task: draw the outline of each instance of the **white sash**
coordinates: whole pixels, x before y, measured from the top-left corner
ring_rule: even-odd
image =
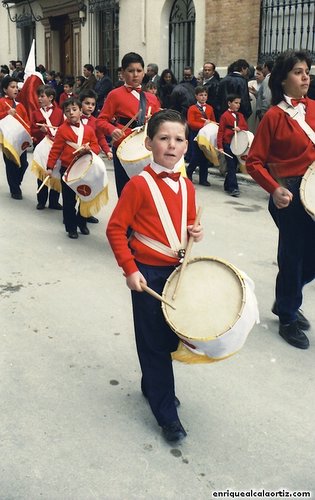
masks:
[[[139,175],[143,176],[147,183],[157,210],[159,217],[169,243],[169,247],[158,241],[137,232],[132,233],[140,241],[156,251],[174,258],[179,258],[179,251],[185,249],[187,245],[187,187],[183,178],[181,176],[179,179],[182,197],[181,231],[181,241],[178,237],[165,202],[159,188],[150,173],[146,171],[142,171]]]
[[[53,136],[55,136],[57,131],[57,129],[53,127],[53,126],[50,120],[50,116],[52,113],[53,109],[52,108],[51,113],[49,113],[45,110],[42,108],[40,108],[41,114],[42,112],[44,119],[45,117],[46,124],[49,125],[50,134]]]
[[[313,143],[314,145],[315,143],[315,133],[314,131],[301,116],[298,111],[294,109],[294,108],[284,101],[281,101],[277,106],[290,116],[290,117],[296,121],[306,134]]]
[[[77,137],[77,141],[76,143],[71,141],[66,141],[66,143],[70,146],[75,149],[79,149],[82,145],[84,132],[84,127],[82,123],[80,121],[80,126],[78,127],[71,126],[71,128]]]

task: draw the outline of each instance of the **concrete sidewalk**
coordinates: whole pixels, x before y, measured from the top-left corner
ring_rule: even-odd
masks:
[[[311,348],[305,352],[289,346],[277,335],[278,324],[270,309],[274,297],[277,233],[267,211],[267,194],[247,178],[240,178],[241,197],[235,200],[223,193],[223,178],[210,171],[211,188],[196,185],[198,204],[204,207],[202,222],[205,229],[205,239],[193,248],[193,255],[215,255],[227,260],[246,272],[255,282],[261,322],[251,332],[243,349],[228,360],[208,365],[174,364],[178,397],[181,401],[180,417],[188,435],[182,444],[171,446],[165,443],[147,404],[140,391],[140,372],[134,344],[130,298],[121,270],[117,266],[105,237],[105,227],[116,201],[112,165],[108,163],[110,183],[110,203],[99,213],[99,225],[89,225],[92,234],[70,241],[62,226],[62,214],[51,210],[36,211],[36,180],[29,170],[22,187],[24,199],[18,202],[9,197],[3,164],[0,170],[0,231],[1,237],[0,282],[1,346],[0,355],[1,397],[0,442],[0,500],[209,500],[218,490],[315,491],[314,466],[315,461],[314,414],[315,347],[314,332],[310,332]],[[315,289],[312,283],[305,289],[304,312],[315,325]]]

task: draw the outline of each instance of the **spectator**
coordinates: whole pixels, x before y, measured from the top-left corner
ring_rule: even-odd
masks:
[[[55,75],[55,79],[57,84],[56,89],[56,102],[59,104],[60,97],[64,90],[63,79],[63,75],[59,72],[58,71]]]
[[[147,70],[146,74],[149,78],[149,81],[151,81],[158,85],[160,78],[160,77],[158,74],[158,65],[154,63],[151,63],[147,65]]]
[[[248,86],[249,90],[251,103],[252,113],[248,120],[248,124],[249,130],[253,133],[255,133],[259,123],[259,119],[256,115],[256,105],[257,95],[262,83],[264,79],[263,69],[262,65],[257,64],[255,71],[254,78],[248,81]]]
[[[197,81],[196,77],[193,74],[193,70],[191,66],[186,66],[183,71],[183,80],[179,83],[189,83],[194,87],[196,87],[198,82]]]
[[[161,103],[161,108],[170,108],[171,104],[170,103],[170,97],[172,92],[174,88],[177,84],[177,81],[173,73],[170,69],[164,69],[161,74],[158,86],[158,96]]]
[[[203,66],[203,80],[202,84],[207,90],[208,96],[207,100],[207,104],[212,106],[217,120],[218,120],[219,116],[218,101],[218,97],[219,79],[215,64],[212,62],[206,62]]]
[[[121,66],[117,68],[117,78],[118,78],[114,85],[114,88],[117,88],[123,85],[124,85],[125,82],[124,81],[122,68]]]
[[[57,86],[57,82],[55,78],[56,74],[55,71],[51,70],[53,71],[48,71],[46,72],[46,76],[47,84],[51,86],[56,91]]]
[[[81,75],[80,75],[75,78],[75,83],[73,87],[73,93],[76,97],[79,96],[80,93],[82,89],[82,85],[85,80],[85,77]]]
[[[94,89],[97,94],[97,99],[95,111],[95,116],[97,116],[102,108],[105,100],[109,92],[113,89],[113,85],[112,81],[108,75],[107,67],[98,64],[95,68],[95,74],[97,81]]]
[[[218,105],[220,116],[228,109],[227,100],[227,95],[234,94],[241,96],[241,102],[239,112],[243,114],[246,119],[248,119],[252,112],[251,107],[247,79],[249,65],[247,61],[243,59],[240,59],[231,64],[229,68],[230,72],[220,81],[218,91]]]
[[[85,79],[81,87],[81,90],[90,89],[95,89],[95,86],[97,82],[96,78],[94,74],[94,67],[90,64],[85,64],[83,68],[83,74],[85,78]]]
[[[260,121],[271,105],[271,91],[269,87],[269,80],[272,69],[274,64],[273,60],[269,60],[264,63],[262,70],[264,75],[264,79],[259,90],[257,95],[256,108],[256,115]]]

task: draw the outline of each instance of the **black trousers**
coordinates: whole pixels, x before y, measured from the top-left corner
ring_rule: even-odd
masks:
[[[51,207],[55,207],[59,202],[60,193],[54,189],[50,189],[46,186],[45,185],[37,195],[37,200],[39,204],[45,205],[49,196],[49,206]],[[37,184],[38,188],[42,185],[42,181],[38,179]]]
[[[171,353],[177,349],[179,340],[175,333],[169,327],[164,318],[160,302],[145,292],[132,292],[132,300],[135,332],[137,351],[142,372],[142,386],[154,415],[159,425],[163,426],[179,418],[177,412],[174,401],[175,395],[175,386]],[[168,267],[148,266],[137,262],[138,268],[146,279],[149,287],[161,294],[168,276],[174,271],[174,267]]]
[[[226,160],[227,168],[227,170],[224,183],[224,190],[228,192],[232,192],[234,190],[238,190],[237,174],[236,176],[238,165],[238,160],[236,156],[232,153],[231,149],[230,144],[223,144],[223,148],[224,150],[229,156],[225,156]],[[232,158],[228,157],[232,156]]]
[[[20,160],[21,166],[19,167],[11,160],[4,154],[3,155],[6,171],[7,180],[10,190],[10,194],[21,194],[21,190],[20,186],[22,182],[25,173],[28,167],[27,154],[26,150],[20,155]]]
[[[120,162],[118,157],[117,156],[117,148],[112,147],[113,157],[114,171],[115,177],[116,189],[118,197],[120,197],[121,192],[126,183],[129,181],[129,178]]]
[[[76,202],[77,204],[76,193],[63,181],[62,177],[66,170],[66,167],[61,167],[60,171],[61,175],[61,182],[63,202],[63,217],[65,228],[67,232],[73,232],[77,230],[77,227],[81,228],[86,227],[87,223],[87,219],[83,217],[80,213],[80,209],[76,210]]]
[[[208,169],[210,165],[207,159],[204,155],[202,151],[199,147],[197,143],[194,139],[198,132],[191,131],[189,141],[190,142],[191,158],[189,164],[187,168],[187,177],[191,177],[197,166],[199,166],[199,183],[204,183],[207,181],[208,173]]]
[[[279,270],[276,281],[276,299],[280,322],[283,324],[288,324],[296,320],[296,313],[302,303],[303,297],[302,293],[304,285],[312,281],[315,276],[315,223],[305,210],[301,202],[299,191],[301,177],[292,177],[286,179],[286,187],[293,193],[293,200],[287,208],[277,209],[271,197],[269,203],[269,210],[271,215],[279,230],[278,251],[278,266]]]

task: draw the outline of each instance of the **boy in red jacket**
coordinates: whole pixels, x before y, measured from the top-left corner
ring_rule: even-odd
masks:
[[[80,214],[80,209],[76,210],[76,193],[63,181],[63,175],[73,160],[76,149],[79,148],[82,152],[91,150],[97,155],[100,150],[96,136],[93,130],[90,126],[81,124],[81,102],[76,98],[72,97],[65,101],[63,105],[63,110],[67,120],[59,128],[47,161],[47,172],[50,176],[59,156],[61,161],[61,166],[60,170],[63,201],[63,213],[65,228],[70,239],[78,239],[77,227],[79,227],[81,234],[88,235],[90,230],[87,227],[87,219]]]
[[[192,175],[198,165],[199,167],[199,184],[205,186],[211,186],[207,179],[209,163],[195,140],[194,140],[201,128],[211,122],[215,122],[215,115],[212,107],[206,103],[208,97],[208,93],[206,88],[202,86],[197,86],[195,90],[195,94],[197,102],[188,108],[187,118],[187,122],[190,129],[189,139],[191,154],[191,159],[187,169],[187,175],[190,180],[192,180]]]
[[[178,441],[185,437],[186,433],[178,417],[177,410],[179,402],[175,395],[175,388],[171,353],[177,349],[179,339],[166,323],[159,301],[143,291],[142,285],[146,284],[160,294],[168,277],[179,264],[179,248],[185,248],[189,234],[198,242],[203,236],[201,225],[193,230],[193,225],[196,215],[195,190],[190,180],[174,173],[174,168],[187,149],[187,126],[179,113],[173,110],[162,110],[153,115],[149,121],[145,143],[148,150],[152,151],[153,161],[139,175],[132,177],[125,187],[107,226],[107,236],[118,263],[122,268],[126,277],[127,286],[131,289],[135,332],[137,348],[142,374],[141,388],[158,423],[162,428],[166,441]],[[170,244],[165,231],[167,217],[160,218],[155,198],[151,192],[155,187],[160,191],[165,212],[169,213],[171,223],[167,230],[174,235]],[[133,233],[129,241],[126,235],[128,228],[132,228]],[[186,196],[187,202],[185,213],[182,213]],[[183,217],[185,229],[181,230]],[[178,242],[174,247],[174,240]]]
[[[33,111],[31,118],[31,134],[33,138],[34,148],[45,138],[48,138],[52,145],[57,129],[64,121],[63,111],[55,104],[56,91],[49,85],[40,85],[37,90],[38,99],[40,108],[37,110]],[[43,186],[37,196],[37,210],[43,210],[47,201],[49,192],[49,208],[51,209],[62,210],[62,206],[59,203],[59,192],[53,189],[48,190],[48,186]],[[38,187],[42,185],[42,180],[38,178],[37,183]]]
[[[217,145],[220,152],[225,153],[230,156],[225,156],[227,164],[227,171],[224,184],[224,190],[234,197],[239,197],[240,194],[236,175],[238,164],[238,159],[232,152],[230,146],[234,133],[243,130],[248,130],[248,126],[244,116],[239,110],[241,103],[241,98],[237,95],[231,94],[227,96],[228,109],[221,115],[217,138]]]

